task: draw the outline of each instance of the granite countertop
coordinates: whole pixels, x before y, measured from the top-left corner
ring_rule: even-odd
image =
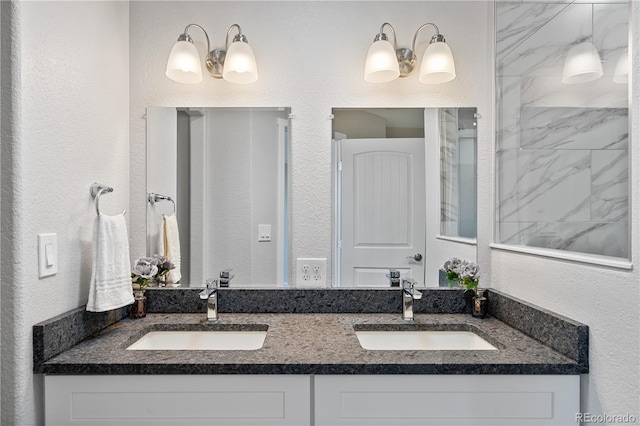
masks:
[[[39,372],[47,374],[391,374],[579,374],[585,372],[580,364],[495,318],[478,319],[464,314],[416,314],[414,324],[408,324],[397,314],[347,314],[343,313],[317,314],[261,313],[255,314],[229,313],[220,315],[221,321],[215,324],[207,324],[204,313],[156,313],[139,320],[125,319],[106,328],[92,338],[86,339],[39,365]],[[358,329],[370,328],[428,330],[450,329],[472,331],[497,347],[497,351],[377,351],[361,349],[353,325]],[[256,324],[269,326],[262,349],[250,351],[126,351],[127,347],[148,332],[158,330],[195,330],[256,329]]]

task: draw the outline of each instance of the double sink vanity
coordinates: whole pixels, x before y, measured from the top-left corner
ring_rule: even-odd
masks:
[[[144,319],[119,319],[125,312],[96,315],[77,310],[34,326],[34,372],[44,374],[46,424],[65,425],[328,425],[571,425],[579,408],[579,375],[588,372],[588,328],[584,325],[493,290],[488,291],[492,315],[482,320],[467,314],[460,289],[426,289],[422,300],[416,301],[414,321],[402,320],[400,291],[388,289],[348,290],[260,290],[220,289],[218,322],[207,322],[205,306],[196,289],[148,290],[149,313]]]

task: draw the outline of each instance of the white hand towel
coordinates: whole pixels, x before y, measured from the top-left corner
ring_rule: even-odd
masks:
[[[131,266],[130,261],[127,229],[124,215],[108,216],[100,214],[96,219],[94,225],[92,252],[93,261],[89,295],[86,310],[96,312],[108,311],[134,303],[131,280]]]
[[[162,231],[163,237],[164,256],[172,263],[175,265],[175,268],[169,271],[167,275],[167,279],[169,283],[177,283],[181,278],[181,274],[180,267],[181,263],[180,246],[178,226],[177,220],[175,214],[169,216],[163,215],[163,227]]]

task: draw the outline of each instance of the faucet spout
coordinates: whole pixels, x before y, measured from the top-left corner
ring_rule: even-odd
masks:
[[[401,286],[402,288],[402,301],[403,307],[402,318],[407,321],[413,321],[414,318],[413,301],[421,299],[422,293],[415,289],[415,280],[408,278],[403,278]]]
[[[211,279],[206,282],[205,289],[200,292],[199,295],[200,299],[207,300],[207,322],[217,322],[219,318],[218,315],[218,283],[216,279]]]

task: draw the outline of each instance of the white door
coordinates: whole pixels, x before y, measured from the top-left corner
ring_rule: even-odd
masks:
[[[341,287],[389,287],[389,281],[385,276],[391,268],[399,270],[402,277],[410,277],[424,285],[425,225],[425,150],[423,138],[406,139],[347,139],[340,141],[341,170],[339,178],[340,194],[339,199],[341,216],[339,220],[340,230],[339,242],[340,260],[340,273],[339,282]]]

